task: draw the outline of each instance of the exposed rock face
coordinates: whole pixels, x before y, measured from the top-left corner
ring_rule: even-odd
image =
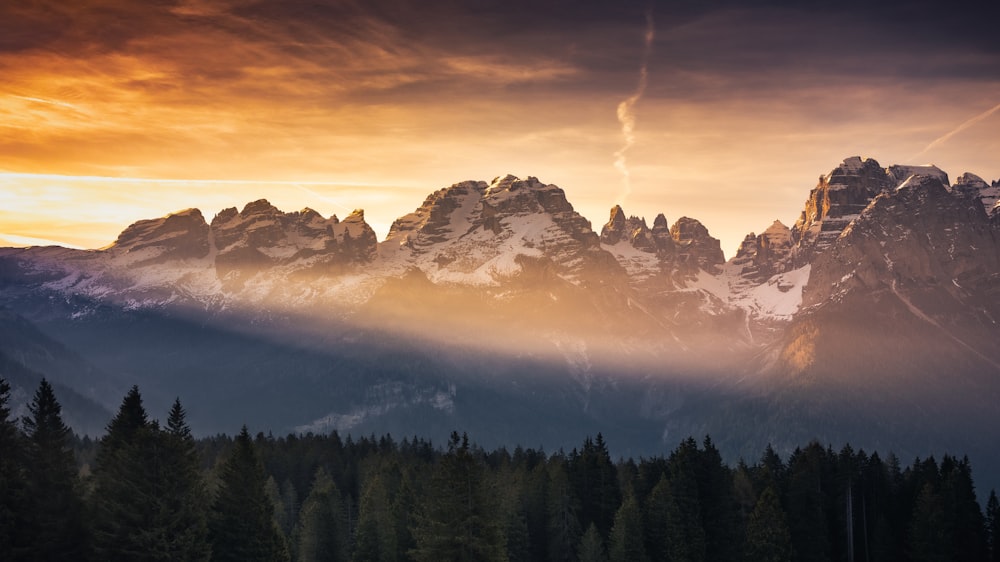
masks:
[[[719,239],[710,236],[708,229],[695,219],[687,217],[680,217],[669,230],[676,244],[677,250],[677,262],[679,267],[685,267],[689,269],[700,269],[711,272],[717,271],[719,265],[726,263]]]
[[[125,229],[109,249],[109,253],[116,255],[130,254],[137,259],[137,265],[150,262],[205,257],[209,252],[209,227],[198,209],[188,209],[159,219],[143,220],[134,223]]]
[[[375,256],[377,242],[375,233],[364,221],[363,211],[356,210],[342,222],[334,216],[327,220],[314,210],[307,208],[299,212],[283,213],[265,200],[258,200],[247,204],[239,214],[235,208],[224,209],[213,219],[211,227],[217,252],[216,263],[221,278],[237,268],[258,268],[309,259],[326,263],[341,262],[368,262]]]
[[[625,274],[611,255],[601,249],[599,239],[587,220],[574,211],[561,188],[539,182],[534,176],[525,180],[509,175],[491,182],[463,182],[435,192],[414,212],[395,221],[379,250],[388,266],[421,268],[433,282],[496,286],[525,272],[525,265],[543,258],[550,261],[555,276],[583,285],[615,282]]]
[[[977,200],[960,193],[951,193],[937,176],[912,176],[895,190],[879,195],[848,228],[828,251],[818,256],[813,263],[812,278],[805,295],[807,304],[818,304],[849,291],[899,290],[904,287],[939,286],[951,292],[957,293],[995,281],[1000,270],[1000,246],[983,208]]]
[[[872,158],[863,160],[859,157],[852,157],[844,160],[842,164],[828,174],[820,177],[819,184],[811,191],[804,210],[792,230],[798,261],[805,263],[816,253],[827,249],[844,229],[879,193],[892,189],[896,184],[896,180]]]
[[[973,198],[980,200],[986,213],[993,218],[995,218],[997,206],[1000,202],[1000,182],[995,182],[991,185],[978,176],[970,173],[965,173],[958,177],[952,189]]]
[[[658,240],[654,237],[652,232],[646,224],[644,219],[634,216],[626,218],[623,209],[617,205],[612,210],[608,223],[602,228],[600,239],[603,244],[615,244],[622,240],[627,241],[631,246],[644,251],[658,251]]]
[[[751,233],[746,236],[736,254],[729,262],[742,267],[742,275],[746,277],[761,280],[783,271],[782,265],[789,256],[793,247],[792,240],[792,230],[777,220],[760,235]]]
[[[672,261],[676,250],[676,245],[667,225],[666,218],[662,213],[657,215],[652,231],[647,225],[644,218],[633,216],[627,218],[621,206],[617,205],[611,210],[609,221],[602,228],[600,238],[603,245],[614,245],[624,241],[631,247],[644,252],[653,253],[660,257],[661,261]]]

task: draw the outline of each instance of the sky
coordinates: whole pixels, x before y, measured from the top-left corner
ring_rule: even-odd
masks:
[[[989,181],[1000,179],[1000,40],[988,2],[919,0],[879,2],[674,0],[663,2],[575,0],[149,0],[39,0],[0,4],[0,245],[58,244],[87,248],[106,247],[129,223],[192,207],[200,208],[208,220],[222,209],[265,197],[285,212],[310,207],[327,216],[364,208],[367,221],[384,237],[393,219],[413,211],[434,190],[468,179],[486,180],[509,173],[557,184],[598,232],[615,203],[636,216],[694,217],[704,223],[730,257],[746,233],[762,231],[776,219],[793,224],[818,177],[855,154],[890,164],[936,164],[952,177],[971,171]]]

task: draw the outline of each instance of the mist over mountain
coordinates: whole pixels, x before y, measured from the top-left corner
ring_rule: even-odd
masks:
[[[788,226],[778,220],[748,235],[729,261],[707,227],[692,217],[634,217],[617,205],[599,230],[575,211],[563,189],[531,177],[462,182],[434,192],[413,212],[396,220],[381,243],[359,209],[341,220],[312,211],[282,212],[263,199],[220,211],[210,220],[197,208],[134,223],[102,251],[44,247],[0,249],[0,293],[3,373],[24,399],[41,373],[80,395],[81,406],[64,403],[78,430],[95,431],[83,418],[107,419],[106,412],[132,383],[140,386],[152,412],[164,411],[180,395],[196,433],[233,432],[240,424],[281,433],[293,431],[416,434],[442,438],[453,428],[466,429],[484,446],[515,443],[558,449],[600,430],[627,455],[669,450],[682,436],[710,434],[726,455],[754,455],[770,442],[780,450],[813,439],[895,451],[903,458],[943,450],[966,453],[989,472],[1000,468],[995,406],[1000,398],[1000,187],[967,172],[954,181],[934,166],[883,166],[874,160],[851,157],[823,176],[807,196],[801,216]]]

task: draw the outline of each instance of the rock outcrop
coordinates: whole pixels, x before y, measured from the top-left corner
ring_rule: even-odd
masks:
[[[588,221],[574,210],[559,187],[542,183],[532,176],[524,180],[508,175],[490,182],[463,182],[438,191],[428,197],[418,209],[394,222],[386,239],[380,246],[381,257],[387,266],[399,268],[419,267],[433,282],[496,286],[523,273],[525,264],[535,264],[539,258],[550,263],[555,276],[580,285],[613,283],[624,277],[624,272],[611,255],[601,249],[599,238]]]
[[[209,234],[209,226],[198,209],[187,209],[162,218],[138,221],[125,229],[108,249],[112,255],[121,256],[128,255],[134,267],[149,263],[173,260],[203,258],[210,253]]]

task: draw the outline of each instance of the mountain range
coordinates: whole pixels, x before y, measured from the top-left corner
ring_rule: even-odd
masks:
[[[563,189],[531,177],[461,182],[433,193],[413,212],[396,220],[381,242],[358,209],[341,220],[312,211],[282,212],[263,199],[220,211],[210,221],[196,208],[129,225],[107,249],[91,250],[43,247],[0,248],[0,374],[11,380],[20,409],[43,373],[73,397],[65,406],[78,430],[97,433],[128,387],[138,383],[152,412],[162,412],[180,395],[196,433],[233,432],[242,422],[260,430],[445,435],[453,428],[467,429],[484,446],[517,443],[554,449],[601,431],[620,454],[650,454],[669,449],[685,436],[709,434],[730,458],[759,452],[768,442],[780,449],[815,439],[913,456],[947,451],[965,453],[995,474],[1000,473],[999,431],[1000,375],[1000,186],[965,172],[953,182],[936,166],[883,166],[871,158],[851,157],[820,178],[792,226],[776,221],[747,236],[729,261],[705,225],[693,218],[635,218],[616,205],[599,232],[573,209]]]

